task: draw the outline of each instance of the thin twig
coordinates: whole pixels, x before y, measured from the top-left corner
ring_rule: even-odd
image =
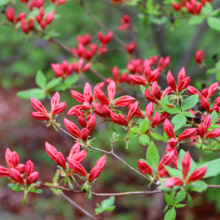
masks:
[[[74,206],[77,208],[86,215],[91,218],[95,220],[99,220],[101,218],[94,216],[88,212],[76,203],[62,192],[61,191],[60,195]]]

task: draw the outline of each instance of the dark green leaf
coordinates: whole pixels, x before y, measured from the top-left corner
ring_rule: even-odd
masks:
[[[192,207],[193,205],[192,197],[191,197],[189,193],[187,195],[187,201],[189,206]]]
[[[167,211],[165,215],[164,220],[175,220],[176,216],[176,212],[174,207],[171,208],[171,209]]]
[[[186,191],[182,190],[180,190],[176,195],[174,200],[176,204],[177,204],[182,201],[186,198]]]
[[[181,208],[186,206],[186,204],[179,204],[175,205],[175,208]]]
[[[170,206],[173,206],[174,205],[174,201],[170,196],[170,194],[169,196],[166,192],[164,195],[166,203]]]

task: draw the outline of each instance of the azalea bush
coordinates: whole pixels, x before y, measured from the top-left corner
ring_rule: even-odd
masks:
[[[30,42],[39,39],[46,43],[47,48],[55,46],[68,55],[59,61],[54,60],[47,63],[49,67],[49,73],[39,69],[31,79],[30,87],[17,92],[17,99],[28,100],[24,103],[32,107],[28,120],[33,120],[41,126],[46,126],[58,136],[62,133],[71,139],[71,146],[65,146],[69,153],[49,138],[45,143],[44,156],[51,160],[54,176],[53,180],[42,181],[43,170],[37,172],[31,157],[26,162],[19,160],[19,152],[11,147],[6,149],[5,160],[1,162],[0,171],[0,176],[8,178],[8,187],[17,192],[24,193],[23,205],[27,204],[30,193],[40,194],[49,187],[55,195],[61,196],[91,219],[105,219],[105,212],[113,212],[117,207],[115,203],[115,197],[134,195],[138,196],[143,195],[153,197],[155,193],[164,195],[164,220],[177,219],[178,209],[187,206],[193,207],[192,192],[203,193],[209,188],[215,188],[217,194],[220,187],[218,180],[211,186],[209,178],[220,175],[220,159],[216,153],[220,150],[220,127],[219,112],[220,108],[219,83],[218,84],[220,71],[218,54],[213,54],[212,61],[203,48],[197,49],[192,56],[191,47],[187,50],[180,65],[186,63],[185,58],[190,59],[202,78],[198,80],[187,71],[188,65],[181,66],[177,72],[172,64],[176,58],[170,54],[165,55],[151,54],[144,56],[140,54],[142,43],[134,35],[140,30],[135,27],[132,15],[124,14],[118,19],[117,24],[110,29],[87,8],[86,3],[82,0],[69,1],[61,0],[54,1],[32,0],[24,0],[13,2],[6,0],[0,2],[0,8],[3,16],[1,24],[18,35]],[[150,0],[145,1],[137,0],[114,0],[106,3],[116,11],[119,7],[131,10],[137,14],[137,27],[152,26],[154,31],[164,26],[171,32],[181,27],[181,20],[184,19],[186,27],[194,29],[195,25],[202,23],[199,29],[198,37],[204,25],[215,34],[220,31],[219,2],[208,0],[197,1],[193,0],[174,1],[167,0],[156,3]],[[94,36],[87,32],[87,25],[83,27],[85,34],[72,33],[72,37],[76,38],[75,44],[69,46],[57,39],[59,27],[55,22],[62,19],[62,13],[58,14],[61,7],[66,4],[70,7],[81,7],[86,15],[102,30],[97,31]],[[121,191],[109,192],[103,185],[103,191],[97,192],[95,187],[103,173],[108,181],[113,180],[117,185],[117,176],[123,175],[119,172],[114,172],[114,177],[109,175],[112,165],[108,164],[108,160],[113,160],[113,163],[120,163],[127,168],[126,172],[130,172],[139,177],[144,184],[132,191]],[[91,214],[70,198],[71,193],[80,194],[93,202],[93,197],[101,197],[103,201],[96,203],[95,214]],[[105,139],[104,146],[100,146],[97,129],[101,135],[108,131],[109,137]],[[123,157],[118,154],[118,142],[125,153]],[[136,163],[131,165],[127,160],[126,155],[130,155]],[[2,81],[3,88],[7,87],[7,79]],[[88,166],[85,162],[91,159],[92,166]],[[174,51],[179,49],[170,44]],[[194,158],[195,148],[198,155]],[[124,35],[132,36],[129,40]],[[133,153],[130,148],[136,148]],[[99,152],[100,158],[95,157]],[[136,153],[141,152],[141,157]],[[66,98],[71,95],[72,99]],[[49,28],[53,25],[54,29]]]

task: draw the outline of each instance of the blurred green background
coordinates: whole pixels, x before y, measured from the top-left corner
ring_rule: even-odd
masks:
[[[19,30],[15,30],[7,25],[0,25],[0,116],[0,157],[1,165],[5,166],[4,154],[7,147],[18,152],[21,163],[30,159],[34,162],[42,182],[50,182],[56,170],[56,165],[46,154],[44,146],[45,140],[53,145],[66,156],[74,143],[65,133],[57,133],[51,128],[47,128],[44,123],[33,119],[30,115],[32,108],[29,101],[20,99],[15,95],[18,91],[37,87],[34,80],[36,73],[40,68],[49,79],[53,79],[54,75],[50,66],[51,63],[60,63],[64,60],[73,61],[72,56],[49,41],[34,37],[28,38]],[[168,10],[165,24],[160,25],[148,21],[148,17],[140,11],[139,7],[131,7],[124,5],[113,5],[108,1],[92,1],[86,0],[85,4],[89,11],[126,42],[136,41],[138,54],[144,59],[154,55],[171,56],[170,70],[176,77],[181,67],[185,66],[187,75],[192,77],[191,84],[200,89],[204,86],[208,86],[215,81],[215,75],[206,75],[204,70],[194,63],[194,54],[199,49],[203,49],[205,53],[207,69],[212,68],[218,59],[220,48],[219,39],[220,33],[208,28],[205,22],[198,26],[189,26],[187,18],[178,20],[175,24],[169,21],[170,15]],[[0,220],[19,219],[43,219],[48,220],[77,219],[89,219],[63,199],[54,195],[49,189],[45,189],[42,195],[28,195],[28,206],[22,207],[22,193],[12,192],[7,186],[6,178],[0,178]],[[57,7],[57,12],[60,16],[50,25],[46,31],[53,31],[60,34],[56,38],[70,47],[77,46],[76,35],[91,34],[93,43],[98,43],[97,32],[102,29],[93,21],[79,4],[69,1]],[[103,218],[118,220],[126,220],[141,219],[158,220],[163,219],[163,209],[165,205],[163,194],[157,194],[152,196],[144,195],[129,196],[116,198],[116,209],[111,213],[103,213]],[[106,168],[94,185],[93,192],[118,192],[147,190],[148,182],[108,155]],[[211,220],[220,219],[220,191],[216,189],[208,189],[204,194],[192,193],[194,204],[193,209],[187,206],[177,210],[177,219],[196,220],[206,219]],[[137,160],[145,157],[146,147],[139,144],[138,138],[133,138],[127,151],[124,142],[118,142],[115,146],[115,152],[135,169]],[[113,39],[108,47],[110,51],[103,57],[110,67],[117,65],[121,69],[125,69],[128,61],[128,57],[124,48]],[[109,129],[107,124],[100,124],[91,135],[95,138],[94,147],[103,149],[110,150],[110,140],[113,130]],[[101,203],[102,199],[93,197],[91,202],[81,194],[67,193],[73,200],[90,212],[94,214],[95,202]],[[61,92],[61,101],[67,101],[67,107],[64,113],[60,114],[57,120],[62,124],[64,116],[76,123],[76,116],[67,116],[67,111],[76,103],[72,98],[69,91]],[[198,149],[188,146],[184,146],[184,150],[190,150],[195,161],[212,159],[220,157],[220,153],[205,153]],[[132,26],[133,31],[118,32],[117,28],[124,13],[131,16]],[[91,72],[87,72],[78,83],[82,88],[78,89],[81,93],[84,84],[87,80],[92,86],[101,81]],[[90,152],[84,163],[88,171],[103,154],[98,152]],[[93,66],[106,77],[111,77],[111,71],[101,64]],[[22,4],[17,1],[14,7],[17,13],[26,10]],[[167,144],[155,141],[162,155]],[[220,184],[220,176],[208,180],[208,184]],[[164,79],[160,78],[159,83],[163,87],[167,86]],[[142,100],[139,107],[145,109],[147,102]],[[49,100],[45,99],[43,102],[49,110]],[[0,16],[0,21],[6,21],[3,12]],[[116,126],[116,130],[124,135],[120,126]],[[133,89],[133,95],[140,93],[138,89]],[[172,10],[173,16],[178,17],[179,13]],[[162,74],[166,75],[168,69]]]

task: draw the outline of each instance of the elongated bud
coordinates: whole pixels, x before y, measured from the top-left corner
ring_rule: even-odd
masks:
[[[30,160],[29,159],[26,163],[25,168],[25,174],[27,178],[31,173],[35,172],[34,171],[34,165],[32,161]]]
[[[182,81],[186,78],[186,74],[184,66],[179,72],[178,77],[178,87],[180,85]]]
[[[153,95],[152,95],[148,89],[145,89],[145,90],[144,94],[146,99],[151,102],[156,103],[157,103],[157,101]]]
[[[214,129],[213,130],[208,132],[205,136],[207,138],[215,138],[220,136],[220,129],[218,128]]]
[[[91,86],[87,81],[86,84],[85,83],[83,94],[84,98],[84,102],[89,103],[90,103],[92,95],[92,91]]]
[[[125,116],[121,115],[118,115],[113,112],[114,111],[110,111],[110,116],[114,124],[115,123],[120,125],[124,125],[127,126],[128,124],[126,119]]]
[[[186,77],[178,86],[178,90],[179,92],[186,88],[190,85],[191,78],[190,77]]]
[[[9,177],[9,169],[6,168],[2,166],[0,166],[0,177]]]
[[[84,160],[87,154],[86,150],[84,150],[80,151],[77,155],[76,153],[76,156],[73,158],[80,163]]]
[[[67,130],[74,136],[78,138],[80,138],[80,131],[78,127],[72,122],[68,120],[65,118],[64,119],[64,123]]]
[[[105,155],[99,159],[96,163],[95,165],[90,172],[89,177],[89,182],[91,182],[95,179],[99,177],[105,166],[106,162],[106,155]]]
[[[88,118],[87,125],[87,127],[86,127],[89,133],[90,134],[93,130],[96,124],[96,116],[94,114],[90,114]]]
[[[160,100],[161,98],[161,94],[160,89],[157,82],[155,80],[152,84],[152,88],[151,86],[152,92],[153,94],[156,99]]]
[[[39,177],[39,173],[35,171],[36,172],[31,173],[26,179],[26,183],[27,185],[31,185],[33,183],[37,182],[37,181]]]
[[[56,163],[61,167],[64,169],[66,169],[66,162],[64,157],[62,153],[60,152],[58,152],[57,155],[57,159]]]
[[[130,73],[129,77],[131,81],[132,82],[137,85],[144,85],[145,87],[146,83],[146,79],[144,77],[140,76],[132,75]]]
[[[112,79],[107,88],[108,94],[109,99],[111,103],[113,103],[115,95],[116,90],[116,86],[114,81]]]
[[[14,9],[10,6],[6,12],[5,14],[8,21],[12,23],[12,25],[15,21],[15,14]]]
[[[181,186],[183,183],[181,179],[177,177],[170,177],[165,183],[163,186],[165,188],[170,188],[170,189],[174,187],[175,186]]]
[[[179,142],[186,139],[191,137],[191,136],[196,134],[197,132],[197,128],[193,128],[191,129],[187,129],[179,135],[178,139],[177,137],[178,142]]]
[[[55,107],[59,104],[60,100],[60,96],[58,92],[56,92],[51,99],[51,111],[53,111]]]
[[[151,73],[151,68],[148,62],[147,64],[146,62],[144,72],[146,80],[148,81],[149,78]]]
[[[49,144],[50,143],[45,142],[45,148],[48,155],[54,162],[57,162],[57,153],[58,153],[56,148]]]
[[[49,24],[53,21],[55,12],[51,11],[53,12],[48,13],[45,19],[46,26],[47,25]]]
[[[135,114],[138,108],[138,106],[139,102],[137,100],[130,108],[128,114],[127,121],[129,122]]]
[[[148,78],[147,82],[150,83],[156,81],[158,81],[160,74],[160,70],[158,69],[156,69],[152,71],[151,72]]]
[[[50,117],[48,116],[49,115],[41,112],[31,112],[31,115],[34,119],[39,120],[44,120],[49,121],[50,119]]]
[[[31,103],[34,109],[39,112],[46,113],[47,113],[46,109],[44,107],[41,102],[36,99],[32,97],[31,99]]]
[[[154,112],[154,107],[152,102],[148,104],[145,110],[146,115],[149,119],[151,122]]]
[[[76,115],[78,119],[79,124],[83,127],[86,127],[87,125],[87,123],[84,115],[82,111],[78,109],[76,109]]]
[[[191,95],[192,95],[198,94],[199,96],[200,101],[202,99],[202,95],[197,89],[192,86],[188,86],[187,88],[187,92]]]
[[[205,124],[203,123],[201,123],[198,128],[197,130],[198,134],[199,135],[201,135],[199,136],[203,138],[207,130]]]
[[[14,168],[20,173],[23,174],[25,173],[25,165],[23,164],[20,164]]]
[[[162,99],[167,95],[173,93],[173,89],[171,87],[167,87],[163,92],[161,96],[161,100]]]
[[[78,92],[74,90],[72,90],[70,91],[73,98],[74,99],[78,102],[83,103],[84,101],[84,96]]]
[[[191,156],[189,152],[187,152],[184,156],[181,163],[182,163],[182,167],[183,179],[187,179],[186,178],[189,172],[191,163]]]
[[[181,5],[180,5],[177,3],[172,3],[173,8],[177,11],[181,10]]]
[[[124,96],[120,98],[115,101],[114,105],[122,107],[128,106],[136,99],[128,95],[125,96]]]
[[[189,177],[187,181],[187,183],[193,182],[197,181],[201,179],[205,176],[207,169],[206,165],[205,167],[202,167],[195,170]]]
[[[89,133],[87,129],[85,128],[83,128],[80,133],[80,138],[84,141],[86,141],[88,139]]]
[[[162,166],[166,165],[170,165],[168,164],[172,163],[174,155],[174,151],[170,151],[172,152],[167,153],[162,159],[159,164],[157,168],[157,171],[159,171],[163,169],[164,167]]]
[[[66,102],[63,102],[59,103],[59,104],[55,106],[54,110],[51,112],[52,116],[54,116],[64,111],[66,107]]]
[[[21,175],[16,169],[12,168],[10,168],[9,171],[9,177],[15,181],[23,185],[24,183],[23,177]]]
[[[137,43],[133,42],[130,44],[126,44],[125,47],[126,51],[130,54],[134,53],[133,52],[136,48],[136,44]]]
[[[170,139],[171,138],[175,138],[175,134],[173,128],[173,127],[169,121],[170,120],[166,119],[163,126],[164,130]]]
[[[68,157],[67,160],[70,167],[73,171],[80,175],[84,177],[87,177],[88,176],[87,172],[83,166],[77,161]]]
[[[195,55],[195,59],[194,57],[195,61],[195,63],[202,64],[205,58],[204,55],[204,51],[202,50],[198,50]]]
[[[148,175],[153,174],[153,170],[151,168],[147,163],[140,160],[138,160],[137,163],[137,165],[139,169],[142,174],[147,174]]]
[[[112,70],[112,74],[115,81],[117,81],[119,77],[119,71],[117,66],[114,66]]]
[[[95,96],[101,103],[103,105],[109,105],[110,104],[109,101],[105,95],[103,91],[98,88],[95,88],[94,90]]]
[[[168,85],[172,88],[172,90],[176,91],[176,87],[177,88],[175,80],[170,70],[167,75],[167,81]]]
[[[208,100],[203,96],[201,100],[201,106],[204,110],[205,108],[205,111],[210,112],[210,106]]]
[[[206,98],[209,98],[215,94],[218,89],[219,84],[220,83],[216,82],[214,83],[209,87],[208,92],[208,97]]]
[[[212,119],[211,115],[209,115],[205,118],[204,123],[205,124],[207,131],[208,129],[211,125],[212,123]]]
[[[171,138],[168,142],[169,145],[173,148],[176,146],[178,142],[175,138]]]

